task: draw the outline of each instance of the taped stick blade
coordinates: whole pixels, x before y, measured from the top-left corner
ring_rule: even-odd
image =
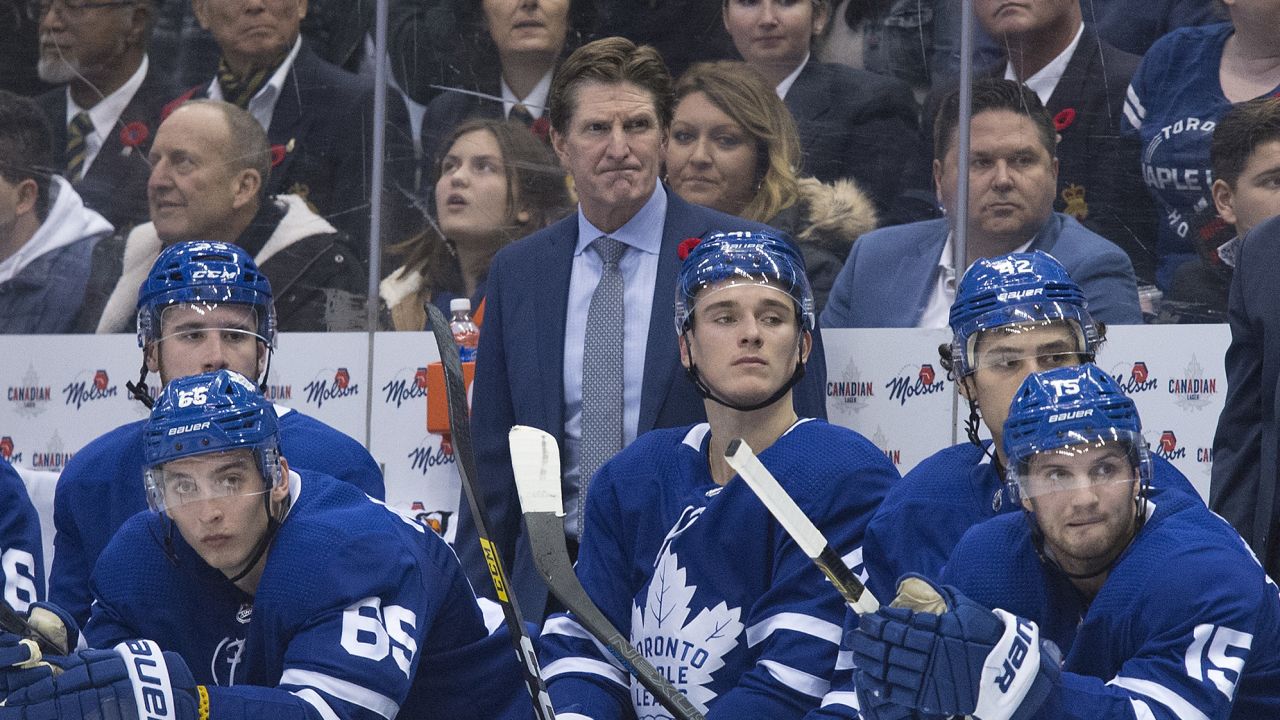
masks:
[[[726,450],[726,460],[760,499],[765,506],[809,557],[817,559],[827,544],[826,540],[794,501],[780,485],[776,479],[759,460],[746,442],[740,438],[732,440]]]
[[[562,497],[562,483],[558,445],[552,436],[544,431],[533,427],[517,425],[509,431],[509,443],[513,472],[523,513],[548,512],[560,517],[564,516]]]

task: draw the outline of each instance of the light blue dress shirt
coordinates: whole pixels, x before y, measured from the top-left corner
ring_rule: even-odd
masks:
[[[609,234],[597,229],[578,209],[578,239],[573,258],[566,313],[563,379],[565,392],[564,459],[563,468],[565,527],[568,535],[577,539],[582,527],[577,500],[582,483],[579,473],[580,460],[582,383],[585,330],[590,301],[602,274],[602,260],[589,246],[598,237],[606,235],[628,245],[619,265],[624,280],[624,383],[623,446],[630,444],[637,437],[646,349],[667,206],[667,193],[660,183],[655,183],[655,190],[644,206],[622,227]]]

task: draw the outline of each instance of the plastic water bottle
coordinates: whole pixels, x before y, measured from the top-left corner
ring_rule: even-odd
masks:
[[[450,301],[450,308],[452,315],[450,323],[450,329],[459,351],[460,361],[465,362],[475,361],[479,337],[479,331],[471,317],[471,307],[470,300],[465,298],[457,298]]]

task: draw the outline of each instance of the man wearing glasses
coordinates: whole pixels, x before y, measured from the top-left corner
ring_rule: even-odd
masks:
[[[164,105],[178,93],[166,73],[148,62],[147,53],[154,8],[152,0],[28,0],[27,13],[38,26],[40,35],[38,74],[46,82],[62,85],[38,98],[53,131],[56,170],[69,180],[90,208],[99,212],[121,232],[148,220],[146,185],[150,169],[146,160]]]

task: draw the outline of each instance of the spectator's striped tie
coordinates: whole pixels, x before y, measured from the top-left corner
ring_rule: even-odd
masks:
[[[80,111],[73,118],[68,127],[66,157],[67,155],[66,177],[70,182],[75,183],[81,179],[88,152],[87,138],[95,129],[88,112]]]

